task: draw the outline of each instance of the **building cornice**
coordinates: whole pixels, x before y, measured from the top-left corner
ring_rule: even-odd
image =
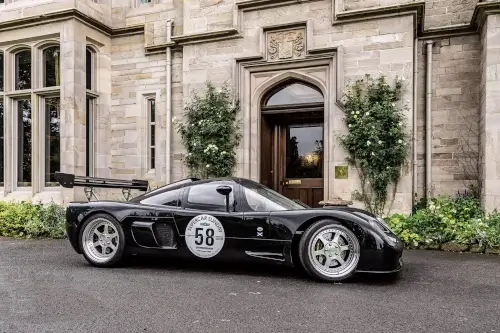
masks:
[[[339,0],[332,0],[332,25],[345,24],[376,19],[395,17],[405,15],[414,15],[415,33],[421,39],[443,38],[447,37],[479,33],[488,15],[500,13],[500,0],[484,2],[479,2],[476,6],[471,20],[469,24],[424,29],[425,5],[424,1],[399,5],[376,7],[357,10],[340,11],[338,7]],[[75,19],[110,37],[116,37],[145,34],[144,24],[117,28],[112,28],[96,19],[83,13],[76,9],[70,9],[13,20],[0,22],[0,31],[6,31],[48,23],[56,22],[71,19]],[[226,29],[206,32],[172,36],[172,42],[178,46],[239,38],[243,37],[239,29],[242,12],[282,6],[293,4],[316,1],[318,0],[244,0],[235,3],[233,27]],[[157,53],[169,46],[173,47],[172,44],[145,45],[146,53]]]

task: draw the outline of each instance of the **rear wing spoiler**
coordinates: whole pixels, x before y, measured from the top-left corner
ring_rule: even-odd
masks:
[[[92,196],[98,200],[93,188],[117,188],[122,189],[122,193],[126,201],[131,198],[131,190],[147,191],[149,189],[149,185],[148,181],[135,179],[131,180],[123,180],[108,178],[104,178],[81,176],[77,176],[73,174],[57,172],[55,172],[55,179],[62,187],[66,188],[83,187],[87,198],[90,202]]]

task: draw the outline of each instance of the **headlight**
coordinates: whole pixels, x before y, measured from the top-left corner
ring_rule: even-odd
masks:
[[[379,223],[377,223],[380,228],[384,229],[384,232],[388,231],[392,233],[394,233],[391,229],[387,222],[385,222],[382,218],[378,217],[375,218],[375,220]]]
[[[390,230],[390,228],[387,222],[385,222],[382,218],[378,217],[376,217],[376,220],[386,227],[386,228]]]

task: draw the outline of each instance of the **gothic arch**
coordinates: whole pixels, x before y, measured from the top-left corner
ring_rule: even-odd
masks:
[[[312,76],[302,73],[295,71],[287,71],[278,74],[274,76],[257,86],[253,94],[252,103],[254,105],[260,105],[262,99],[272,90],[282,85],[286,82],[291,80],[304,82],[306,84],[311,85],[315,87],[320,90],[326,103],[328,99],[328,92],[326,88],[325,84],[318,79]]]

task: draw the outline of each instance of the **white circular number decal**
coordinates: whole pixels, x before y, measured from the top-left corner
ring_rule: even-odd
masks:
[[[209,258],[218,254],[224,245],[225,237],[225,233],[222,225],[218,219],[210,215],[200,215],[193,218],[186,227],[185,236],[187,246],[192,253],[201,258]]]

